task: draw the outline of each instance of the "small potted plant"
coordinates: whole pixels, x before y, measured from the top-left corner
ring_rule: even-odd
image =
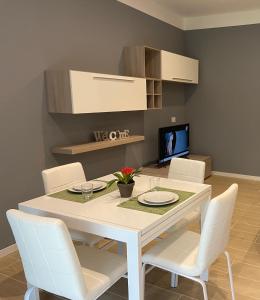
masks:
[[[109,186],[116,182],[120,192],[121,197],[123,198],[127,198],[131,196],[132,194],[135,182],[133,179],[135,176],[139,176],[138,175],[141,171],[140,169],[136,169],[129,167],[125,167],[120,170],[120,171],[113,174],[116,178],[112,180],[109,182]]]

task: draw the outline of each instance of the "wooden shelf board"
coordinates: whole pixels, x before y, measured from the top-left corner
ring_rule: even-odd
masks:
[[[59,146],[55,147],[52,149],[52,153],[58,154],[62,154],[73,155],[88,152],[100,150],[102,149],[114,147],[122,145],[127,144],[143,141],[144,141],[145,137],[137,135],[133,135],[126,138],[115,140],[104,141],[98,142],[94,142],[76,145],[66,146]]]
[[[158,78],[152,77],[144,77],[148,80],[152,80],[151,81],[155,80],[158,81],[162,81],[162,79],[161,79],[157,77]]]
[[[144,45],[143,47],[147,49],[160,52],[162,50],[159,50],[159,49],[148,46]]]

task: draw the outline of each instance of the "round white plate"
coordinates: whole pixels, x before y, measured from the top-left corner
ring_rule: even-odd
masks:
[[[176,193],[164,191],[154,191],[152,192],[148,192],[143,194],[138,197],[138,201],[143,204],[147,205],[158,206],[163,205],[167,205],[175,202],[179,200],[179,196]]]
[[[93,192],[99,191],[105,189],[107,187],[107,183],[103,182],[95,181],[89,181],[88,183],[94,184],[93,185]],[[82,193],[81,188],[81,184],[78,184],[72,187],[67,189],[69,191],[75,193]]]

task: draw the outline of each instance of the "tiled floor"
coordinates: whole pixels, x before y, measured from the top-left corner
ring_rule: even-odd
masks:
[[[239,185],[239,193],[233,219],[230,242],[228,247],[233,261],[234,280],[236,292],[237,300],[253,300],[260,299],[260,182],[243,180],[217,176],[212,176],[205,182],[213,185],[213,195],[217,195],[223,191],[231,184],[236,181]],[[155,269],[146,276],[146,299],[153,300],[190,300],[203,299],[201,287],[197,284],[185,279],[180,278],[178,288],[172,289],[170,286],[170,274],[159,269]],[[0,300],[5,299],[14,300],[22,299],[26,289],[26,284],[22,269],[21,262],[18,253],[14,253],[0,259]],[[229,284],[224,255],[211,267],[208,286],[209,300],[225,300],[230,299],[229,288]],[[112,287],[100,300],[118,300],[127,299],[127,279],[122,279]],[[166,174],[165,169],[149,170],[145,172],[163,176]],[[45,293],[41,293],[41,299],[57,299],[56,296]],[[198,226],[192,223],[191,230],[198,230]]]

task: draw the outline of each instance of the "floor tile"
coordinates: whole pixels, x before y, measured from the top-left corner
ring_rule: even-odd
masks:
[[[145,300],[156,300],[160,299],[167,300],[179,300],[181,296],[181,295],[172,290],[172,291],[167,290],[150,284],[146,284],[145,293]]]
[[[98,298],[98,300],[126,300],[127,298],[121,296],[113,293],[106,292],[105,294]]]
[[[25,292],[27,288],[25,284],[19,282],[11,278],[0,274],[0,298],[1,300],[4,299],[21,300],[23,299]]]
[[[6,267],[1,269],[0,272],[0,273],[9,277],[11,277],[16,280],[23,283],[26,283],[25,274],[24,276],[23,267],[21,261],[19,260]]]
[[[259,285],[260,288],[260,267],[258,267],[252,264],[249,264],[241,262],[234,262],[233,266],[233,271],[236,276],[242,277],[250,280],[255,282],[255,285]]]
[[[18,261],[18,255],[16,253],[18,252],[14,252],[14,254],[10,254],[4,257],[0,257],[0,273],[1,271],[1,270],[14,263]]]

